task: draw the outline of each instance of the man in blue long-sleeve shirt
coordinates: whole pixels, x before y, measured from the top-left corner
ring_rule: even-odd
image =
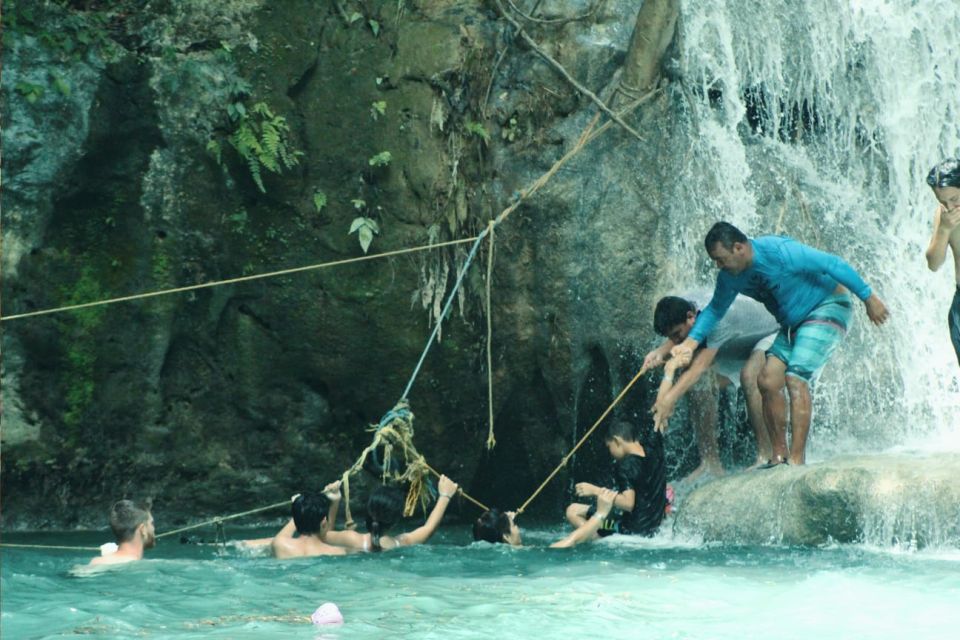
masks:
[[[883,324],[889,316],[886,306],[850,265],[837,256],[814,249],[787,237],[767,236],[750,239],[730,223],[720,222],[712,227],[704,240],[707,252],[720,270],[711,302],[700,314],[686,340],[672,349],[672,356],[678,358],[681,366],[688,362],[697,346],[726,312],[739,292],[762,302],[780,324],[781,330],[769,351],[758,381],[762,395],[764,417],[773,447],[773,463],[803,464],[811,416],[810,381],[822,368],[846,334],[852,314],[850,290],[864,302],[868,316],[875,325]],[[788,452],[786,442],[786,401],[782,392],[786,385],[790,400],[791,444]]]

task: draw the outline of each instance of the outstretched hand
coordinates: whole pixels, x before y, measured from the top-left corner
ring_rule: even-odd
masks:
[[[693,355],[693,348],[686,341],[673,347],[670,352],[672,361],[676,363],[674,367],[685,367],[691,362]]]
[[[333,501],[339,500],[342,498],[340,489],[341,485],[341,480],[337,480],[326,485],[323,490],[324,495],[330,500]]]
[[[650,351],[645,357],[642,366],[642,370],[649,370],[664,364],[664,358],[659,348]]]
[[[459,489],[459,485],[444,475],[441,475],[438,484],[438,491],[441,496],[445,495],[449,497],[456,493]]]
[[[874,325],[879,326],[883,324],[888,320],[890,313],[886,306],[876,294],[872,294],[864,303],[866,307],[866,311],[869,318]]]

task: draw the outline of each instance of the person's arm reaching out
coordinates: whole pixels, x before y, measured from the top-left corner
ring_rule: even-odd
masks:
[[[439,525],[452,498],[459,488],[457,484],[442,474],[438,483],[438,496],[437,501],[425,524],[414,530],[401,535],[403,546],[409,546],[424,543],[431,537]]]
[[[678,402],[689,389],[698,382],[704,372],[708,370],[715,358],[718,350],[709,348],[703,348],[697,353],[688,369],[683,372],[677,381],[673,382],[676,365],[669,376],[665,375],[653,408],[655,429],[662,433],[666,432],[667,424]]]
[[[597,495],[597,509],[593,516],[566,537],[550,545],[551,548],[568,548],[593,539],[610,512],[617,494],[612,489],[602,489]]]
[[[678,361],[678,366],[683,367],[688,365],[691,361],[694,353],[699,345],[703,342],[713,329],[717,322],[724,316],[739,292],[723,282],[723,273],[717,279],[713,296],[710,302],[699,314],[693,327],[685,340],[671,350],[671,356]]]

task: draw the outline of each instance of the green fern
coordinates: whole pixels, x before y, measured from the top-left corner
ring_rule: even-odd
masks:
[[[299,158],[304,154],[292,147],[289,138],[289,127],[284,117],[275,115],[266,103],[258,102],[248,111],[241,109],[234,109],[236,128],[226,139],[248,166],[251,176],[260,191],[265,193],[266,189],[262,178],[262,168],[278,174],[299,164]],[[206,147],[216,158],[219,165],[221,159],[219,142],[211,140]]]

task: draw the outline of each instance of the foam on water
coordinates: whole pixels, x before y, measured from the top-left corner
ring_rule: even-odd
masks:
[[[808,549],[708,546],[662,536],[642,542],[618,536],[598,544],[571,550],[551,550],[540,546],[521,549],[470,543],[466,527],[444,528],[434,544],[393,553],[285,561],[244,557],[229,549],[224,556],[209,546],[161,545],[149,560],[84,579],[68,578],[67,571],[80,558],[68,552],[6,551],[0,575],[4,597],[0,628],[4,638],[65,637],[88,634],[106,637],[198,638],[203,637],[264,638],[281,636],[296,638],[474,638],[478,637],[745,638],[775,627],[778,638],[843,637],[900,638],[952,638],[960,579],[955,562],[938,551],[908,552],[849,546]],[[336,602],[346,619],[343,627],[312,627],[308,616],[321,602]],[[525,537],[530,540],[553,539],[558,530],[533,529]],[[85,544],[73,533],[58,540],[63,544]]]

